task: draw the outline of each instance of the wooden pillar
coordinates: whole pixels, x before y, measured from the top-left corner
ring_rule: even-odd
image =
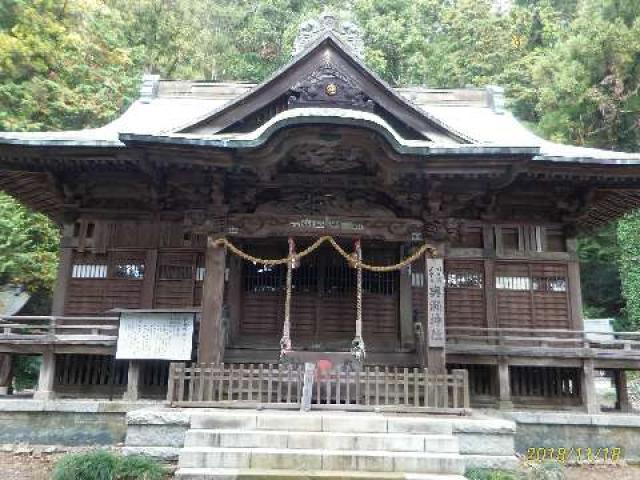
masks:
[[[229,272],[227,301],[229,308],[229,327],[230,331],[229,337],[231,343],[238,338],[240,325],[240,321],[242,317],[242,260],[234,255],[227,259],[229,266],[228,270]]]
[[[571,328],[575,330],[584,330],[584,326],[582,306],[582,300],[580,276],[580,268],[577,253],[577,241],[574,237],[566,240],[567,250],[571,256],[571,260],[568,264],[568,284],[571,320]]]
[[[40,368],[38,386],[33,398],[36,400],[49,400],[54,398],[55,362],[55,355],[52,349],[45,351],[42,355],[42,360]]]
[[[140,391],[142,367],[142,362],[139,360],[130,360],[128,365],[127,388],[123,396],[123,400],[128,401],[136,401],[140,399]]]
[[[507,358],[500,358],[497,365],[498,371],[498,389],[499,393],[498,402],[498,408],[503,409],[512,409],[513,407],[511,387],[509,364]]]
[[[158,253],[158,249],[150,249],[146,251],[145,262],[145,268],[143,280],[140,307],[145,309],[149,309],[153,308],[154,297],[156,278],[156,274]]]
[[[207,246],[205,258],[206,274],[203,287],[202,309],[200,323],[198,354],[198,362],[203,363],[217,363],[222,361],[224,354],[224,336],[222,319],[223,309],[226,256],[225,248],[214,244],[215,237],[209,236]]]
[[[69,280],[70,280],[73,266],[73,248],[72,244],[73,238],[74,223],[70,222],[66,222],[63,226],[62,231],[62,236],[60,246],[58,269],[53,294],[51,315],[58,316],[64,315],[64,311]]]
[[[498,328],[496,310],[495,272],[495,261],[496,251],[495,253],[494,231],[492,225],[483,226],[484,267],[484,283],[485,305],[486,328]]]
[[[595,387],[594,363],[592,359],[584,359],[581,379],[581,392],[583,405],[589,414],[600,413],[600,408]]]
[[[617,399],[616,405],[618,409],[622,412],[626,413],[630,413],[632,410],[631,404],[629,400],[628,388],[627,383],[626,370],[618,369],[614,371],[614,381],[616,389]]]
[[[13,361],[12,356],[9,352],[5,354],[0,354],[0,395],[8,395],[12,383],[13,377]]]
[[[413,321],[412,283],[411,282],[411,266],[406,266],[400,270],[399,289],[399,305],[401,346],[404,348],[413,348],[415,344],[415,337]],[[401,247],[401,258],[410,255],[410,248]]]
[[[425,268],[425,277],[427,309],[427,326],[426,330],[427,356],[427,365],[430,372],[437,373],[444,373],[446,369],[445,344],[445,307],[444,303],[445,291],[444,263],[442,257],[432,258],[426,257]],[[441,246],[438,246],[438,251],[441,256],[442,254]]]

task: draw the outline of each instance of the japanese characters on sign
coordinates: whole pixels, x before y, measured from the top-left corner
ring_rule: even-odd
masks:
[[[121,312],[116,359],[146,359],[169,360],[191,360],[194,314],[189,312]]]
[[[444,318],[445,284],[443,259],[439,258],[428,258],[426,262],[427,274],[427,284],[428,342],[428,347],[445,347],[445,327]]]
[[[312,230],[324,230],[347,231],[360,231],[364,230],[364,224],[350,221],[343,221],[326,217],[324,218],[304,218],[300,220],[291,222],[290,226],[295,229]]]

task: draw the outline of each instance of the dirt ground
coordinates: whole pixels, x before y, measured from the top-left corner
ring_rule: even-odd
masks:
[[[598,480],[602,479],[627,480],[640,480],[640,467],[632,466],[583,466],[579,467],[573,467],[567,468],[567,480]]]
[[[0,453],[0,478],[3,480],[49,480],[52,472],[55,461],[64,454],[42,454],[41,456],[23,455],[18,455],[11,453]]]

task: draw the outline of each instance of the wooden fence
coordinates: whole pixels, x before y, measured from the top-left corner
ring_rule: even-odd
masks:
[[[408,411],[421,410],[446,413],[463,413],[469,408],[468,375],[466,370],[454,370],[446,374],[432,374],[426,369],[391,367],[366,366],[358,371],[341,368],[324,373],[316,372],[312,379],[311,409],[331,409]],[[169,372],[168,400],[173,406],[190,407],[244,407],[301,408],[304,382],[304,365],[292,364],[198,364],[172,363]]]
[[[82,342],[99,341],[115,343],[118,333],[118,317],[77,317],[55,316],[0,316],[0,343],[5,342],[35,343]]]
[[[636,354],[640,353],[640,332],[604,332],[558,329],[508,328],[497,328],[463,327],[452,326],[447,328],[447,348],[458,351],[457,346],[461,346],[460,352],[464,352],[466,347],[489,347],[489,351],[495,351],[496,346],[519,348],[536,348],[551,351],[565,349],[591,349],[598,351],[634,352]]]

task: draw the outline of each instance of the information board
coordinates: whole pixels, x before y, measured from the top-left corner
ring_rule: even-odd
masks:
[[[120,321],[116,357],[118,359],[191,360],[194,314],[190,312],[121,312]]]

